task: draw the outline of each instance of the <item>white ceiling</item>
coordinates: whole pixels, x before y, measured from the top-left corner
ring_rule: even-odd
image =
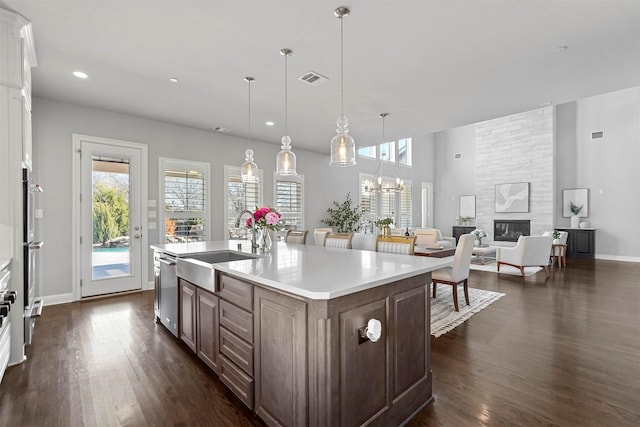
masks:
[[[640,0],[624,1],[430,1],[318,0],[296,1],[218,1],[0,0],[0,7],[16,11],[32,21],[38,65],[33,71],[34,95],[210,130],[218,126],[230,129],[230,135],[249,136],[247,76],[253,76],[251,133],[254,138],[277,144],[284,133],[284,57],[279,54],[280,48],[291,48],[294,54],[289,59],[289,130],[294,146],[327,154],[340,108],[340,22],[332,11],[343,4],[351,9],[351,16],[344,20],[344,107],[358,146],[381,142],[380,112],[387,112],[386,139],[420,135],[540,107],[548,101],[558,104],[602,93],[640,85]],[[331,79],[315,88],[296,79],[310,69]],[[85,71],[90,77],[83,81],[70,75],[75,70]],[[554,53],[557,46],[569,46],[565,53]],[[263,124],[269,119],[277,123],[270,129]],[[167,80],[177,76],[178,84]]]

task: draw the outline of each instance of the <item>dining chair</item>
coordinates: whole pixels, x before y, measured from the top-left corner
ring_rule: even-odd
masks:
[[[468,281],[472,252],[475,240],[475,236],[470,234],[465,234],[460,237],[454,256],[453,265],[443,269],[437,270],[432,273],[432,284],[433,288],[432,293],[434,299],[436,296],[437,283],[446,284],[452,286],[452,292],[455,311],[459,311],[457,288],[458,284],[462,283],[463,287],[466,304],[470,305],[468,293]]]
[[[333,231],[330,227],[326,227],[324,228],[316,228],[315,227],[313,237],[314,235],[314,241],[316,246],[324,246],[324,241],[326,237],[326,235],[332,232]]]
[[[285,236],[285,243],[302,244],[306,244],[306,240],[308,232],[308,230],[288,230]]]
[[[352,249],[352,243],[353,233],[329,233],[324,240],[324,246],[330,248],[335,248]]]
[[[416,236],[403,236],[393,235],[389,236],[383,235],[378,235],[376,239],[376,251],[379,252],[401,254],[414,255],[414,248],[416,240]]]

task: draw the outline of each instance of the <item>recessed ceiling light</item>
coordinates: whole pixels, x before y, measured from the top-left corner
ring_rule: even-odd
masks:
[[[268,121],[264,123],[268,126],[274,126],[275,123],[272,121]]]
[[[178,81],[178,79],[173,77],[168,79],[170,80],[169,81],[173,83],[177,83]]]
[[[554,50],[555,55],[556,54],[560,54],[564,52],[568,49],[568,46],[564,45],[560,46],[557,46]]]
[[[88,78],[88,75],[86,73],[79,71],[75,71],[74,70],[73,75],[78,78],[84,79]]]

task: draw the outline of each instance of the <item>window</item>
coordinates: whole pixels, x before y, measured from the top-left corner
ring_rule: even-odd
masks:
[[[412,139],[410,138],[398,139],[398,164],[409,166],[413,165],[412,164]]]
[[[374,145],[375,146],[365,147],[360,147],[358,150],[358,155],[362,157],[366,157],[375,159],[377,156],[376,150],[376,146]]]
[[[365,187],[371,186],[375,176],[368,174],[360,174],[359,178],[360,182],[360,193],[359,202],[362,213],[362,218],[367,230],[371,230],[375,233],[375,226],[371,226],[379,218],[390,217],[394,219],[395,227],[400,228],[412,227],[412,183],[405,181],[403,191],[398,193],[394,192],[372,193],[365,190]],[[383,177],[384,183],[394,184],[396,177]]]
[[[408,227],[412,227],[412,187],[411,183],[404,183],[404,190],[399,194],[399,198],[400,216],[399,226],[404,228]]]
[[[300,175],[287,177],[274,174],[274,178],[275,186],[274,190],[275,200],[275,208],[281,214],[285,229],[298,230],[304,230],[304,211],[303,196],[304,176]]]
[[[205,163],[171,159],[160,158],[160,198],[162,205],[160,223],[160,241],[169,243],[178,242],[204,241],[210,239],[210,232],[208,223],[209,191],[209,164]]]
[[[391,162],[395,162],[396,160],[395,141],[390,141],[392,142],[388,142],[380,144],[380,159]]]
[[[263,181],[262,170],[258,171],[259,182],[242,182],[240,167],[234,166],[225,166],[225,222],[228,232],[224,234],[226,239],[247,239],[247,230],[241,222],[241,228],[235,229],[235,222],[237,217],[241,211],[246,209],[251,211],[255,210],[256,206],[262,206],[262,183]],[[245,214],[244,219],[248,218],[248,214]]]

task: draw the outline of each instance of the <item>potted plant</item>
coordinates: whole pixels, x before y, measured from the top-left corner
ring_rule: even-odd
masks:
[[[361,214],[358,207],[352,207],[352,201],[350,197],[350,193],[348,193],[345,201],[340,203],[333,201],[333,207],[327,208],[328,217],[321,220],[321,222],[333,228],[338,232],[344,233],[357,231],[360,224]]]
[[[378,228],[382,230],[382,234],[385,235],[390,235],[390,225],[393,224],[393,218],[389,217],[385,217],[387,218],[376,219],[375,224]]]
[[[560,244],[560,233],[558,230],[554,230],[552,233],[553,239],[553,244]]]
[[[579,206],[575,205],[572,201],[570,201],[569,206],[570,210],[573,214],[571,218],[571,228],[579,228],[580,219],[579,214],[581,211],[584,205]]]
[[[479,243],[475,246],[479,247],[482,247],[482,238],[486,237],[487,235],[485,231],[481,229],[476,229],[469,233],[474,235],[476,240]]]

